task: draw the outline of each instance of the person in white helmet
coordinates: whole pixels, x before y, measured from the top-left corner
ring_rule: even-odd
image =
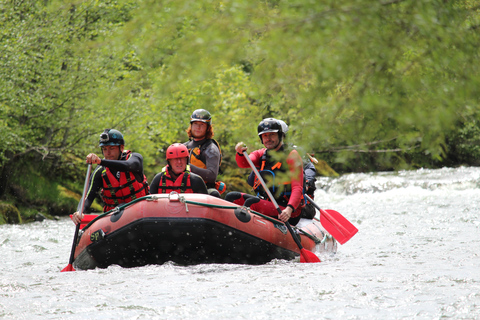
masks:
[[[305,204],[303,194],[303,175],[302,160],[297,151],[286,146],[283,141],[283,129],[281,123],[272,118],[267,118],[260,122],[257,129],[258,135],[265,148],[253,151],[249,155],[250,159],[267,183],[272,185],[270,190],[281,210],[281,214],[277,212],[276,208],[255,176],[253,187],[258,196],[254,196],[249,194],[238,192],[231,192],[226,195],[225,200],[252,208],[254,210],[269,216],[275,217],[284,222],[288,222],[293,225],[297,224],[300,218],[300,215]],[[243,153],[248,148],[241,142],[235,146],[237,165],[241,168],[251,168]]]

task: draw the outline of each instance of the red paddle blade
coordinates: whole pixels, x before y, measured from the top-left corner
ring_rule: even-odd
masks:
[[[314,254],[314,253],[303,248],[302,248],[300,252],[300,262],[303,263],[317,263],[322,261]]]
[[[68,264],[65,268],[61,270],[61,272],[76,271],[73,266],[72,264]]]
[[[326,210],[320,209],[320,221],[322,225],[333,237],[336,240],[342,245],[355,235],[358,231],[358,229],[339,213],[336,211],[330,209]]]

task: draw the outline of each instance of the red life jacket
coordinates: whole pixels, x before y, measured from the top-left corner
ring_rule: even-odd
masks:
[[[105,167],[102,173],[103,186],[102,193],[102,199],[104,203],[104,212],[111,210],[120,204],[130,202],[138,198],[148,195],[149,188],[146,176],[144,174],[142,182],[137,181],[134,174],[131,172],[120,172],[120,178],[117,180],[108,167]],[[124,154],[126,154],[125,161],[131,156],[131,151],[127,150]]]
[[[271,161],[267,155],[267,151],[266,148],[260,160],[261,162],[259,172],[266,184],[271,184],[273,185],[269,188],[271,193],[279,205],[285,208],[288,203],[291,195],[292,189],[290,180],[282,183],[275,182],[275,178],[278,173],[286,174],[288,166],[287,164],[279,161],[275,162]],[[259,180],[255,175],[253,188],[256,193],[269,201],[270,200]],[[305,198],[302,193],[301,202],[297,210],[303,208],[305,205]],[[305,190],[305,180],[304,183],[303,190]]]
[[[160,178],[158,189],[158,193],[169,193],[173,191],[180,193],[194,193],[191,185],[190,172],[187,168],[181,175],[180,174],[174,182],[173,178],[171,176],[167,166],[163,168]]]

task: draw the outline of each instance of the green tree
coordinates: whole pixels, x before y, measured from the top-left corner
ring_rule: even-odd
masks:
[[[75,163],[69,154],[84,156],[86,148],[84,142],[89,140],[93,133],[97,134],[105,114],[112,111],[107,108],[98,106],[92,103],[96,97],[97,87],[104,87],[120,78],[127,71],[121,57],[95,44],[131,18],[130,13],[134,2],[124,2],[121,6],[114,1],[96,2],[86,2],[40,1],[28,0],[3,2],[0,6],[0,133],[3,137],[0,141],[0,163],[2,175],[2,186],[0,194],[5,190],[5,186],[12,181],[11,173],[15,164],[26,158],[38,161],[48,160],[47,169],[52,175],[58,169],[71,169],[70,165]]]
[[[251,149],[261,147],[255,128],[262,118],[275,117],[285,120],[290,126],[288,139],[324,159],[339,171],[362,171],[477,163],[480,152],[479,107],[479,1],[402,0],[380,1],[365,0],[325,1],[290,0],[254,1],[250,0],[84,1],[4,1],[0,5],[0,196],[12,180],[45,181],[42,176],[28,180],[32,170],[19,173],[18,168],[41,164],[43,175],[54,174],[68,183],[82,181],[83,158],[88,152],[97,151],[98,134],[105,128],[116,128],[124,133],[128,148],[143,154],[147,176],[151,178],[164,164],[164,150],[170,143],[187,141],[186,129],[193,109],[204,108],[213,113],[216,139],[220,142],[224,156],[223,170],[228,175],[241,175],[234,162],[234,143],[244,140]]]
[[[179,94],[187,81],[190,87],[213,78],[223,69],[240,66],[249,77],[251,90],[246,94],[256,116],[253,124],[250,116],[234,124],[241,128],[254,127],[263,116],[274,116],[285,119],[291,126],[292,138],[311,150],[322,152],[325,157],[349,170],[363,170],[422,165],[431,160],[439,162],[448,157],[447,137],[453,136],[458,128],[478,117],[478,34],[476,26],[476,2],[412,1],[304,1],[270,1],[262,2],[242,0],[200,2],[184,1],[141,2],[135,17],[117,40],[121,43],[134,43],[156,90],[155,94]],[[220,123],[228,121],[237,106],[232,106]],[[243,132],[231,138],[237,140],[244,136]]]

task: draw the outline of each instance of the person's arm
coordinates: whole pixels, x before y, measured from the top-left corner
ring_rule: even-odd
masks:
[[[315,181],[316,179],[316,169],[312,162],[309,161],[308,160],[304,166],[304,171],[305,179],[309,181],[311,180]]]
[[[249,175],[247,179],[247,183],[251,186],[253,187],[255,180],[255,176],[256,178],[254,171],[252,171]]]
[[[160,180],[162,173],[157,173],[153,179],[150,185],[150,194],[157,194],[158,192],[158,191]]]
[[[132,153],[128,160],[110,160],[102,159],[100,165],[104,166],[117,171],[138,173],[143,175],[143,158],[141,154],[137,153]]]
[[[306,190],[304,190],[310,194],[308,195],[313,195],[313,194],[316,189],[316,184],[315,186],[316,178],[316,169],[313,163],[312,162],[307,160],[307,161],[304,165],[304,174],[306,182]]]
[[[262,155],[263,155],[265,149],[261,149],[253,151],[249,155],[249,157],[254,165],[258,168],[260,164],[260,160]],[[243,154],[244,153],[240,153],[237,151],[235,160],[236,158],[237,165],[241,168],[250,168],[250,166],[248,162],[245,158]]]
[[[194,193],[208,194],[207,188],[205,183],[203,179],[198,175],[194,173],[190,173],[190,181],[192,189]]]
[[[194,165],[190,163],[191,171],[196,174],[203,178],[206,183],[215,183],[219,170],[220,152],[218,148],[214,143],[210,143],[210,145],[204,150],[205,154],[206,161],[205,166],[206,164],[206,169],[201,168]]]

